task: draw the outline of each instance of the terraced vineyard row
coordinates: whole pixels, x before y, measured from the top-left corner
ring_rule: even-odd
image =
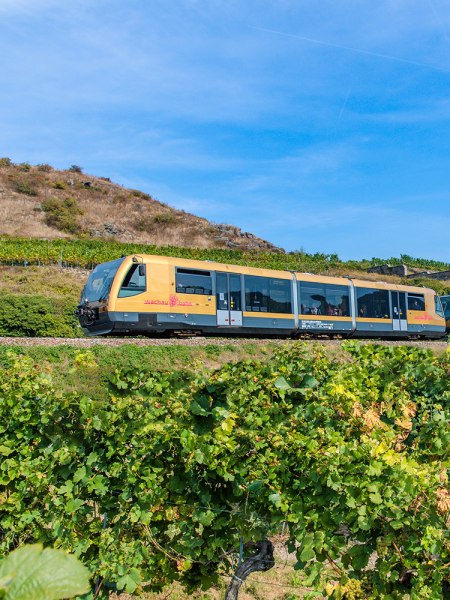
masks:
[[[62,266],[79,267],[91,269],[97,264],[111,260],[123,255],[145,253],[203,260],[212,260],[223,263],[240,264],[275,269],[286,269],[317,273],[336,268],[363,270],[375,265],[384,263],[399,264],[403,262],[411,266],[434,269],[450,269],[450,264],[406,256],[397,258],[354,261],[341,261],[337,255],[320,253],[311,254],[300,252],[283,253],[261,252],[247,252],[217,249],[196,249],[171,246],[167,247],[112,242],[85,240],[41,240],[13,238],[0,238],[0,263],[7,265],[11,264],[26,265],[51,265],[58,264]]]

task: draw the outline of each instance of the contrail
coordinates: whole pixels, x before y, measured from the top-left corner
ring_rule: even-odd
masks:
[[[345,109],[351,92],[351,88],[349,88],[345,99],[340,111],[339,118],[338,116],[338,121],[339,123],[341,119]]]
[[[300,35],[287,33],[250,25],[248,27],[256,30],[301,40],[321,45],[345,50],[378,58],[386,59],[420,67],[434,70],[442,72],[447,72],[446,69],[423,63],[397,57],[346,46],[342,45],[306,37]]]

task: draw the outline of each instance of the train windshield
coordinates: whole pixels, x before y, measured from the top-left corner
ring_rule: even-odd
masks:
[[[434,299],[435,301],[435,310],[438,315],[442,317],[444,317],[444,313],[442,303],[441,305],[441,301],[438,295],[435,295]]]
[[[103,300],[108,296],[115,275],[124,258],[122,258],[98,265],[93,271],[89,277],[82,294],[82,301],[86,300],[92,302]]]
[[[441,297],[441,300],[445,315],[445,317],[448,321],[450,318],[450,296],[445,296]]]

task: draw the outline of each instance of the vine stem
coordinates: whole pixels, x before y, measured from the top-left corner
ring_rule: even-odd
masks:
[[[230,584],[226,592],[224,600],[237,600],[238,598],[239,590],[242,584],[251,573],[257,571],[267,571],[273,567],[275,563],[273,555],[273,544],[268,540],[264,540],[260,542],[246,544],[246,547],[253,547],[257,552],[242,562],[232,577]]]
[[[94,596],[94,600],[98,597],[99,594],[104,582],[104,578],[102,577],[98,583],[98,584],[95,591]]]
[[[342,571],[337,565],[334,560],[330,557],[328,553],[326,553],[327,559],[330,565],[337,574],[342,575]]]
[[[150,539],[151,542],[154,546],[157,549],[161,552],[171,560],[177,562],[181,556],[181,558],[187,558],[179,554],[179,557],[174,556],[172,555],[163,548],[154,538],[149,527],[145,526],[144,525],[144,529]]]
[[[396,543],[394,542],[396,541],[393,541],[393,545],[397,553],[402,561],[403,561],[403,557],[401,552]]]

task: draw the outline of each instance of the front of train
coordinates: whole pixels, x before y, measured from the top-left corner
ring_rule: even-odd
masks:
[[[444,312],[446,323],[446,329],[447,333],[450,333],[450,295],[445,295],[447,296],[441,296],[441,301]]]
[[[100,264],[91,273],[82,292],[79,304],[75,313],[84,332],[89,335],[105,335],[112,332],[114,325],[109,319],[108,308],[109,296],[114,279],[125,258],[122,258]]]

